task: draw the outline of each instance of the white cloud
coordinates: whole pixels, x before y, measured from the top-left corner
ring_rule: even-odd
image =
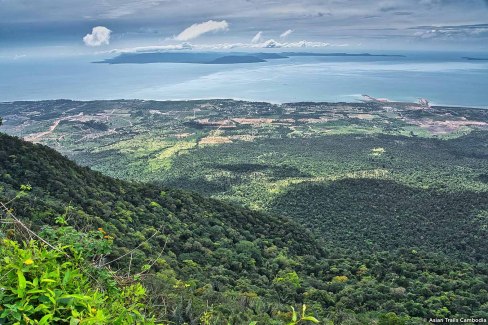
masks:
[[[90,34],[85,35],[83,38],[85,45],[93,47],[98,46],[102,46],[100,45],[106,44],[108,45],[110,40],[111,30],[105,27],[101,26],[97,26],[92,29],[92,33]]]
[[[266,48],[270,49],[275,48],[319,48],[333,46],[340,47],[349,45],[347,44],[335,44],[320,42],[307,41],[303,40],[298,42],[278,42],[272,39],[258,43],[228,43],[206,44],[195,44],[185,43],[169,45],[160,45],[140,47],[121,49],[115,49],[104,53],[141,53],[167,51],[188,50],[222,50],[243,49]]]
[[[219,44],[203,44],[196,46],[196,49],[207,50],[229,50],[237,48],[244,48],[249,47],[249,44],[243,43],[221,43]]]
[[[262,31],[260,31],[252,38],[251,43],[258,43],[262,41]]]
[[[280,39],[281,37],[282,39],[287,37],[288,36],[295,31],[292,31],[294,30],[289,29],[287,30],[280,35]]]
[[[484,25],[478,25],[444,26],[434,26],[429,29],[425,28],[422,30],[415,32],[413,35],[421,39],[442,39],[446,40],[453,39],[464,39],[468,37],[481,37],[488,34],[488,28]]]
[[[270,39],[261,44],[257,44],[260,46],[258,47],[269,48],[278,48],[283,47],[283,44],[281,44],[272,39]]]
[[[327,47],[332,45],[330,43],[320,42],[315,42],[307,41],[303,40],[298,42],[285,42],[281,43],[276,41],[272,39],[259,43],[250,45],[250,47],[257,48],[307,48],[312,48]]]
[[[194,24],[184,30],[178,35],[174,39],[181,41],[187,41],[198,37],[206,33],[211,32],[224,31],[228,31],[229,25],[226,20],[220,21],[209,20],[209,21],[197,24]]]
[[[109,53],[141,53],[152,52],[167,51],[188,50],[192,50],[194,46],[190,43],[184,42],[185,43],[170,45],[159,45],[139,47],[130,48],[122,49],[115,49],[108,52]]]

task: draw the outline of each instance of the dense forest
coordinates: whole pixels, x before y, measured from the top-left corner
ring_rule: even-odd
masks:
[[[420,202],[439,197],[438,193],[411,189],[373,180],[341,181],[333,184],[336,188],[320,187],[314,190],[328,200],[318,200],[313,209],[323,209],[322,204],[340,199],[346,189],[372,187],[358,198],[357,205],[348,207],[336,223],[324,224],[321,229],[334,227],[335,237],[319,237],[298,223],[282,215],[298,213],[291,208],[297,206],[286,196],[279,198],[290,203],[286,211],[275,210],[273,214],[258,212],[182,190],[171,189],[161,185],[140,183],[113,179],[74,163],[48,147],[32,144],[7,135],[0,134],[0,200],[10,207],[5,214],[12,213],[34,231],[42,233],[50,241],[87,251],[85,264],[93,264],[90,258],[98,255],[97,266],[110,266],[114,278],[118,274],[138,276],[136,282],[143,286],[133,305],[125,306],[123,302],[114,301],[113,315],[123,311],[162,323],[191,324],[248,324],[253,321],[259,324],[283,324],[293,318],[291,306],[298,310],[306,304],[308,314],[324,323],[345,324],[377,323],[382,324],[420,324],[430,317],[488,317],[488,267],[485,261],[483,231],[466,237],[465,249],[470,264],[443,251],[462,249],[458,243],[425,239],[434,249],[403,238],[400,244],[381,247],[389,238],[381,238],[374,243],[379,246],[366,253],[350,244],[364,239],[365,234],[382,237],[381,227],[392,227],[391,239],[398,235],[398,229],[407,227],[403,216],[387,221],[380,218],[365,227],[357,226],[354,235],[340,231],[341,223],[357,223],[361,209],[374,204],[375,189],[387,188],[405,192],[412,202]],[[1,254],[25,255],[31,249],[50,252],[49,247],[28,247],[11,249],[9,225],[5,223],[0,234],[5,238]],[[98,240],[109,242],[111,247],[104,252],[90,252],[83,240],[73,240],[98,232]],[[474,209],[487,202],[484,196],[467,192],[461,199]],[[444,203],[463,210],[452,197],[440,195]],[[12,305],[12,295],[2,294],[0,301],[5,306]],[[473,230],[487,217],[480,212],[478,221],[473,218]],[[349,248],[337,245],[342,235],[348,240]],[[443,217],[438,223],[455,222],[454,215]],[[63,255],[45,259],[48,269],[52,259],[63,260]],[[92,294],[89,288],[90,277],[85,275],[87,296]],[[7,260],[2,259],[1,270],[8,270]],[[4,313],[0,317],[8,322],[15,322]],[[276,177],[284,170],[271,169]],[[30,271],[28,263],[22,267],[32,277]],[[22,282],[20,276],[8,279]],[[237,168],[262,168],[250,165]],[[402,203],[394,209],[404,210]],[[136,307],[142,302],[147,308]],[[117,292],[128,290],[122,286]]]
[[[303,223],[339,247],[365,251],[415,247],[437,252],[468,262],[485,262],[488,255],[486,242],[488,199],[486,176],[488,168],[488,132],[474,132],[456,139],[439,139],[384,135],[337,135],[307,139],[267,139],[250,143],[229,144],[195,149],[189,154],[174,157],[172,168],[157,175],[155,179],[172,186],[194,190],[260,210],[288,216]],[[381,154],[374,154],[374,148],[381,148]]]

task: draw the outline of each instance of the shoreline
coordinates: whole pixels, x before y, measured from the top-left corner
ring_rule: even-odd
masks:
[[[294,104],[325,104],[329,105],[334,104],[351,104],[355,105],[360,104],[376,104],[384,106],[399,105],[403,106],[410,105],[421,106],[417,103],[413,102],[408,102],[392,101],[388,102],[372,101],[359,101],[361,100],[353,101],[295,101],[279,102],[263,100],[251,100],[240,98],[207,98],[185,99],[179,99],[179,98],[164,100],[151,99],[129,98],[107,99],[73,99],[60,98],[56,99],[28,100],[0,101],[0,105],[6,104],[21,103],[50,102],[60,102],[65,101],[90,103],[91,102],[118,102],[122,101],[127,102],[133,101],[148,102],[160,102],[164,103],[177,102],[191,102],[214,101],[229,101],[253,103],[263,103],[281,106],[281,105]],[[485,106],[470,106],[435,103],[431,103],[430,108],[443,108],[450,109],[448,108],[465,109],[479,109],[484,110],[488,109],[488,104]]]

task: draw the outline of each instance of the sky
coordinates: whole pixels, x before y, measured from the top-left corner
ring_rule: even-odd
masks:
[[[225,50],[267,48],[305,48],[355,52],[363,50],[459,50],[488,51],[488,0],[299,0],[90,0],[0,0],[0,56],[18,58],[34,55],[69,55],[164,50]]]

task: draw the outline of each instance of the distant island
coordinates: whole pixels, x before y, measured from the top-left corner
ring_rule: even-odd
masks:
[[[488,61],[488,58],[484,58],[468,57],[462,57],[463,59],[473,61]]]
[[[246,56],[232,55],[228,55],[230,56],[225,56],[217,58],[214,60],[210,62],[207,63],[210,64],[229,64],[248,63],[256,63],[265,62],[267,61],[263,59],[256,56]]]
[[[168,52],[146,52],[142,53],[122,53],[117,56],[92,63],[123,64],[172,63],[216,64],[231,64],[254,63],[261,63],[270,60],[304,56],[327,57],[341,57],[345,56],[350,57],[405,57],[402,55],[392,55],[361,53],[356,54],[344,53],[324,53],[302,52],[265,53],[245,53],[237,52],[233,53],[205,52],[198,52],[192,53],[186,52],[182,53]]]

